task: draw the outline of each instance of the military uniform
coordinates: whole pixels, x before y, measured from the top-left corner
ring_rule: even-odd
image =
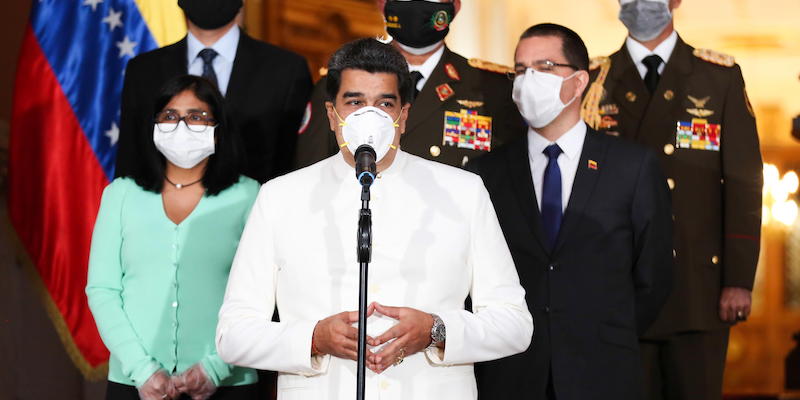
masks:
[[[405,133],[401,138],[401,146],[404,151],[428,159],[454,166],[462,167],[466,162],[518,137],[525,134],[527,127],[511,98],[512,83],[504,74],[512,69],[476,59],[468,60],[445,48],[440,60],[416,98],[409,112]],[[315,86],[309,108],[309,120],[299,133],[295,161],[295,168],[305,167],[338,152],[338,147],[333,133],[330,128],[324,104],[326,97],[326,79],[324,76]]]
[[[583,118],[592,126],[601,131],[633,140],[658,152],[671,190],[674,219],[674,255],[676,266],[673,292],[657,320],[643,337],[642,351],[648,383],[655,392],[668,392],[667,398],[712,399],[720,396],[729,325],[720,320],[718,309],[722,287],[752,288],[759,253],[761,214],[762,163],[754,115],[746,94],[740,69],[731,57],[708,50],[694,49],[679,38],[662,73],[656,89],[651,96],[625,45],[611,56],[594,59],[591,68],[591,83],[582,105]],[[661,394],[651,392],[651,398],[662,398]],[[704,361],[695,357],[703,354],[709,355]]]

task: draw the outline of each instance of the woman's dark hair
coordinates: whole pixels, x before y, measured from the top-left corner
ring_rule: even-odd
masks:
[[[155,116],[177,95],[185,91],[190,91],[201,101],[207,103],[217,124],[215,130],[215,153],[210,156],[202,180],[208,195],[216,195],[238,181],[242,165],[242,147],[239,134],[232,126],[230,119],[225,110],[224,99],[214,84],[204,78],[190,75],[182,75],[169,80],[161,87],[149,119],[150,123],[145,125],[149,130],[138,135],[141,158],[139,168],[129,175],[140,187],[159,194],[163,187],[166,159],[157,149],[153,141],[153,132]]]
[[[397,75],[398,85],[402,105],[409,103],[412,94],[413,86],[409,73],[408,64],[404,57],[395,49],[391,45],[382,43],[375,39],[369,38],[364,38],[347,43],[334,53],[329,60],[326,89],[328,100],[334,102],[340,87],[342,70],[350,69],[361,70],[371,73],[390,73]]]

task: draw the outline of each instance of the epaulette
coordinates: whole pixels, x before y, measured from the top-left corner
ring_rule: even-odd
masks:
[[[595,129],[599,129],[602,119],[600,112],[600,104],[604,97],[606,92],[604,87],[606,79],[611,69],[612,62],[609,57],[596,57],[591,60],[590,70],[599,69],[594,81],[590,84],[589,88],[583,98],[581,106],[581,117],[588,125]]]
[[[731,67],[735,65],[735,59],[733,56],[718,52],[713,50],[696,48],[693,52],[693,55],[705,61],[715,64],[727,67]]]
[[[467,61],[469,65],[474,68],[497,73],[504,74],[514,72],[514,69],[511,67],[475,58],[472,58]]]
[[[601,67],[603,65],[611,62],[610,58],[606,56],[599,56],[591,59],[589,65],[589,71],[594,70]]]
[[[320,67],[319,72],[320,77],[322,77],[326,76],[328,72],[328,68],[326,67]]]

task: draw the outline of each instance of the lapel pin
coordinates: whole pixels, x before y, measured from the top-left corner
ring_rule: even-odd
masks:
[[[592,170],[598,170],[598,164],[596,161],[592,160],[588,160],[588,168]]]

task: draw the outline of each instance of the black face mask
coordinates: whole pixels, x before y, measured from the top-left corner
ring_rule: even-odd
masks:
[[[411,1],[388,1],[385,6],[384,13],[386,21],[387,31],[395,40],[404,45],[414,48],[423,48],[434,44],[443,40],[449,32],[449,26],[455,15],[455,8],[454,3],[437,3],[421,0],[413,0]]]
[[[189,20],[201,29],[209,30],[219,28],[227,24],[233,20],[243,5],[243,0],[179,0],[178,4],[183,10]]]

